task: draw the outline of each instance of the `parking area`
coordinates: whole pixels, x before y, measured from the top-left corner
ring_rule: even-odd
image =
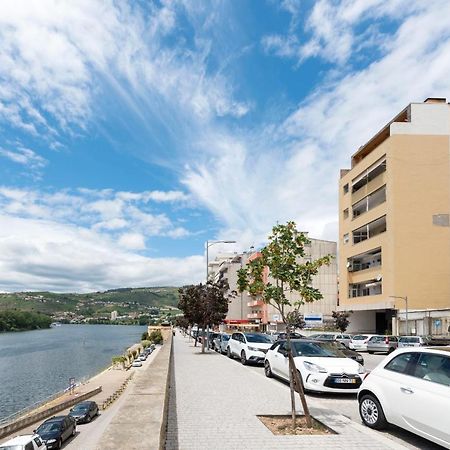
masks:
[[[308,404],[313,407],[324,408],[340,414],[359,424],[362,423],[359,415],[358,406],[355,394],[307,393]],[[382,434],[394,442],[402,445],[407,448],[425,450],[435,450],[442,449],[442,447],[418,436],[395,426],[391,426],[388,430],[375,432]],[[386,358],[386,354],[369,354],[366,352],[361,352],[364,358],[364,366],[368,372],[372,370]],[[265,377],[263,365],[250,364],[245,367],[261,377]],[[287,383],[279,379],[270,380],[277,386],[282,386],[288,391],[289,387]],[[222,356],[232,364],[241,365],[241,362],[237,359],[232,360]]]

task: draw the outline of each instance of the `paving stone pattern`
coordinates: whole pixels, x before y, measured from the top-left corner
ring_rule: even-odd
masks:
[[[338,433],[337,435],[317,436],[275,436],[258,420],[257,415],[274,414],[290,414],[290,395],[286,387],[250,370],[236,361],[231,360],[214,352],[201,354],[201,347],[193,348],[193,342],[177,332],[174,341],[174,357],[170,392],[166,450],[272,450],[305,449],[313,447],[316,449],[369,450],[401,449],[405,447],[335,412],[309,404],[313,415]],[[298,413],[302,412],[298,399]]]

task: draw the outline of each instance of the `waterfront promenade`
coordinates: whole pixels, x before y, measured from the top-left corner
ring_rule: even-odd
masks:
[[[290,413],[290,399],[288,387],[282,383],[265,377],[262,370],[257,372],[214,352],[202,354],[200,347],[194,348],[193,341],[177,332],[173,342],[174,362],[171,375],[172,379],[169,394],[169,411],[166,450],[282,450],[308,448],[352,450],[368,449],[372,450],[405,449],[406,447],[335,412],[316,405],[320,402],[308,401],[313,415],[338,433],[334,435],[318,436],[275,436],[262,423],[257,416],[266,414],[285,415]]]

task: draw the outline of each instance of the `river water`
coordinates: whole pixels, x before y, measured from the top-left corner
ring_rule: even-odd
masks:
[[[44,400],[68,387],[70,378],[81,381],[91,377],[111,365],[111,358],[124,353],[127,348],[139,341],[146,327],[140,326],[81,325],[63,325],[50,329],[11,333],[0,333],[0,421],[14,413]]]

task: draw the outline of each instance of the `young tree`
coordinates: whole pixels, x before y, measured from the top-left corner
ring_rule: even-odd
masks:
[[[203,332],[202,347],[202,353],[204,353],[205,345],[205,330],[207,326],[211,327],[222,323],[225,318],[228,311],[228,305],[229,301],[225,294],[228,288],[228,284],[222,281],[216,282],[207,281],[207,284],[201,284],[180,289],[180,300],[177,308],[183,311],[185,318],[192,324],[196,324],[202,327]]]
[[[298,262],[305,256],[305,248],[310,242],[305,234],[297,230],[294,222],[290,221],[286,224],[274,226],[268,240],[268,244],[262,249],[257,257],[249,262],[245,268],[238,272],[238,287],[239,291],[247,289],[251,295],[260,297],[264,302],[271,305],[279,312],[286,329],[287,337],[287,355],[289,362],[292,422],[294,428],[296,420],[295,403],[295,386],[299,394],[308,427],[312,427],[312,421],[304,393],[303,382],[294,362],[291,347],[290,333],[300,324],[305,323],[299,309],[306,303],[313,302],[322,298],[321,292],[312,286],[313,276],[317,274],[321,266],[330,264],[331,255],[327,255],[316,260],[303,263]],[[298,294],[292,301],[285,296],[288,291]]]
[[[342,312],[332,311],[332,316],[335,322],[335,327],[341,331],[343,333],[346,331],[350,322],[348,319],[349,317],[352,313],[352,311],[346,312]]]

